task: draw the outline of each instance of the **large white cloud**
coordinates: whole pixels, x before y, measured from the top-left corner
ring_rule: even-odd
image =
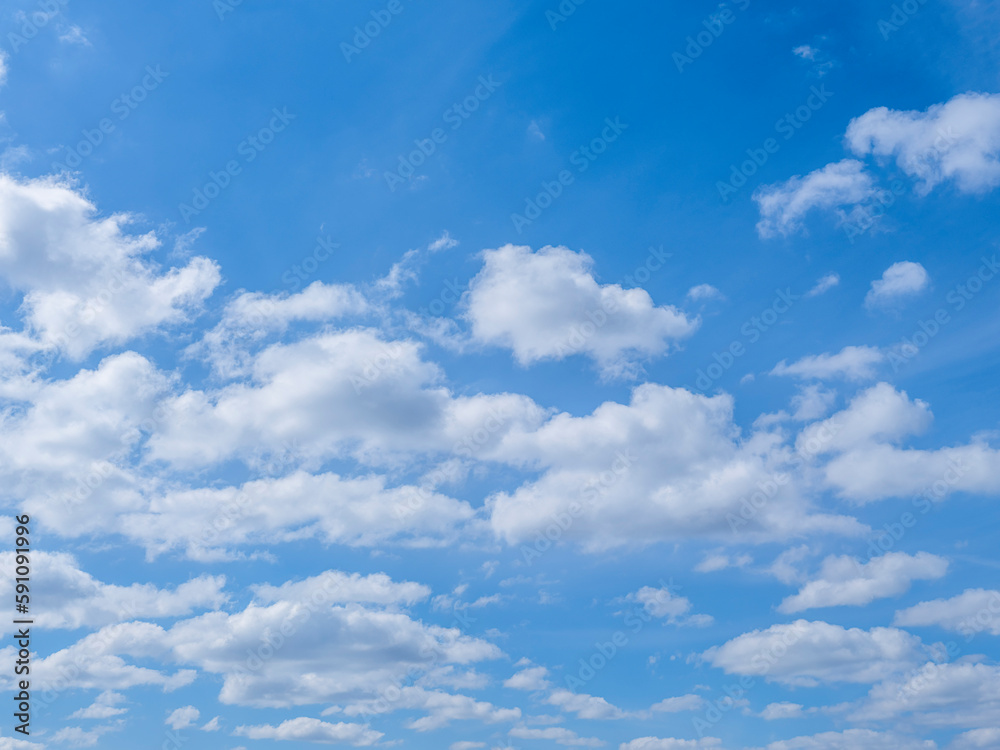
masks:
[[[783,183],[763,186],[755,191],[753,197],[759,207],[761,218],[757,225],[758,234],[765,239],[780,235],[787,236],[803,230],[805,216],[814,209],[828,209],[861,203],[875,194],[874,181],[860,161],[847,159],[816,170],[803,177],[795,176]]]
[[[185,616],[197,609],[216,609],[228,599],[223,590],[225,576],[202,576],[181,584],[173,589],[161,589],[151,584],[118,585],[101,582],[82,570],[73,556],[66,553],[35,552],[31,557],[32,577],[36,585],[32,603],[45,613],[36,627],[73,629],[85,626],[94,627],[139,618],[159,618]],[[0,595],[13,599],[14,581],[0,579]],[[0,564],[14,570],[14,552],[0,553]],[[17,627],[4,624],[4,632],[9,632]]]
[[[863,529],[851,518],[813,513],[791,478],[783,474],[787,456],[777,449],[777,438],[769,433],[742,436],[732,420],[733,400],[728,396],[707,397],[665,386],[646,384],[635,389],[630,404],[604,403],[587,416],[558,415],[533,432],[513,435],[502,443],[497,455],[544,471],[538,480],[526,483],[512,493],[498,493],[490,501],[493,531],[514,545],[538,538],[543,532],[554,538],[581,540],[590,549],[707,535],[733,536],[733,518],[745,525],[747,503],[754,493],[762,493],[747,531],[775,537],[808,530],[858,534]]]
[[[96,206],[70,184],[51,178],[21,181],[0,173],[0,277],[24,295],[22,309],[28,328],[45,347],[58,347],[77,360],[103,344],[120,344],[159,327],[188,321],[221,280],[217,265],[203,257],[192,258],[186,266],[162,272],[147,256],[161,244],[153,232],[136,236],[125,231],[131,218],[126,215],[98,216]]]
[[[791,685],[814,686],[829,682],[873,683],[890,675],[904,672],[927,658],[929,653],[917,637],[895,628],[850,629],[820,621],[799,620],[792,623],[775,625],[765,630],[754,630],[706,651],[704,657],[709,663],[732,674],[763,676],[770,680]]]
[[[894,621],[895,625],[904,627],[919,626],[937,626],[963,634],[968,638],[981,632],[1000,635],[1000,590],[968,589],[961,594],[951,598],[922,602],[914,606],[897,612]]]
[[[607,377],[635,373],[638,360],[665,354],[672,343],[693,333],[698,323],[673,306],[656,306],[647,292],[641,289],[624,289],[618,284],[600,285],[592,274],[593,260],[584,252],[576,253],[564,247],[545,247],[534,254],[529,247],[508,245],[496,250],[483,251],[484,267],[471,283],[466,300],[466,316],[471,324],[473,337],[479,342],[511,348],[519,364],[526,365],[545,359],[561,359],[577,353],[591,357]]]
[[[323,744],[348,744],[354,746],[370,746],[376,744],[384,735],[366,725],[338,722],[334,724],[307,717],[286,720],[277,726],[267,725],[241,725],[234,730],[234,735],[256,740],[266,739],[284,741],[308,742]]]
[[[913,580],[933,580],[943,577],[947,571],[948,563],[944,558],[923,552],[914,555],[898,552],[891,552],[862,564],[848,556],[830,556],[824,560],[817,577],[806,583],[796,595],[786,598],[778,608],[779,612],[794,613],[813,608],[847,605],[862,606],[880,598],[896,596],[906,592]]]
[[[916,295],[928,287],[930,280],[929,275],[922,264],[910,261],[902,261],[893,264],[884,272],[881,278],[872,282],[870,290],[865,299],[865,305],[869,308],[874,308],[896,304],[902,300]]]
[[[923,112],[892,110],[886,107],[876,108],[851,121],[846,134],[847,145],[858,156],[872,155],[882,158],[894,158],[898,167],[917,180],[920,191],[926,193],[942,182],[953,181],[957,188],[965,192],[983,192],[1000,185],[1000,94],[964,93],[944,103],[933,105]]]

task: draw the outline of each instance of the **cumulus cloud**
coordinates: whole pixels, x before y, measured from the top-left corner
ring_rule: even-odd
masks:
[[[716,738],[706,737],[696,740],[689,740],[670,738],[643,737],[619,744],[619,750],[722,750],[722,741]]]
[[[936,626],[968,636],[984,631],[994,635],[1000,635],[1000,591],[980,589],[968,589],[959,595],[948,599],[939,599],[920,603],[914,606],[897,612],[894,619],[894,625],[905,627],[920,626]]]
[[[545,667],[538,666],[526,668],[518,672],[504,682],[504,687],[520,690],[534,691],[543,690],[549,687],[550,683],[548,679],[548,671]]]
[[[763,676],[767,679],[790,685],[814,686],[827,683],[875,683],[888,675],[902,673],[924,660],[930,654],[917,637],[895,628],[850,629],[820,621],[798,620],[792,623],[775,625],[765,630],[754,630],[706,651],[703,656],[711,664],[731,674]]]
[[[262,739],[285,741],[310,742],[320,744],[347,744],[355,746],[370,746],[376,744],[384,735],[380,732],[371,729],[368,725],[345,723],[332,724],[314,718],[301,717],[284,721],[279,726],[265,725],[238,726],[233,734],[257,740]]]
[[[891,552],[862,564],[848,556],[830,556],[824,560],[817,577],[805,584],[797,594],[782,601],[778,608],[779,612],[794,613],[813,608],[848,605],[855,606],[866,605],[877,599],[898,596],[907,591],[914,580],[935,580],[945,576],[949,563],[943,558],[923,552],[912,555],[900,552]]]
[[[870,309],[895,305],[909,297],[917,295],[929,286],[929,276],[925,268],[919,263],[908,261],[902,261],[894,264],[885,271],[881,278],[872,282],[870,290],[865,299],[865,306]]]
[[[70,184],[53,178],[19,181],[5,174],[0,179],[0,277],[24,295],[21,307],[29,332],[46,348],[58,348],[77,361],[105,344],[122,344],[138,336],[190,320],[222,279],[217,264],[203,257],[194,257],[186,266],[163,271],[148,257],[161,243],[154,233],[129,234],[126,229],[132,218],[122,213],[101,218],[96,207]]]
[[[861,161],[849,159],[830,164],[805,176],[795,176],[783,183],[758,187],[753,196],[759,207],[761,217],[756,229],[762,238],[770,238],[780,235],[786,236],[802,231],[806,214],[815,209],[827,209],[861,203],[875,194],[874,182]]]
[[[1000,94],[971,93],[959,94],[947,102],[933,105],[924,111],[902,111],[878,107],[851,121],[846,134],[846,141],[853,154],[895,160],[896,165],[908,175],[918,181],[918,190],[925,194],[941,183],[952,181],[959,190],[969,193],[982,193],[1000,185]]]
[[[838,353],[807,356],[789,364],[784,360],[774,367],[770,374],[820,380],[839,378],[855,381],[870,379],[875,376],[875,366],[884,360],[884,355],[877,347],[859,346],[847,346]]]
[[[508,245],[499,249],[483,251],[484,268],[472,281],[465,302],[465,316],[471,325],[473,338],[481,343],[509,348],[519,363],[525,366],[547,359],[562,359],[576,353],[592,358],[606,377],[636,374],[640,360],[666,354],[671,344],[692,334],[699,323],[673,306],[656,306],[648,293],[641,289],[624,289],[618,284],[599,284],[592,273],[593,261],[585,252],[576,253],[564,247],[545,247],[535,253],[529,247]]]
[[[140,618],[162,618],[188,615],[197,609],[216,609],[229,598],[223,591],[225,576],[202,576],[182,584],[173,589],[160,589],[151,584],[118,585],[101,582],[82,570],[73,556],[66,553],[36,552],[32,557],[32,575],[38,584],[32,600],[45,614],[36,627],[45,628],[76,629],[85,626],[99,626]],[[14,597],[14,582],[0,580],[0,595]],[[13,569],[15,552],[0,553],[0,564],[5,564]],[[11,632],[15,626],[4,625],[5,632]]]
[[[509,735],[514,738],[549,741],[566,747],[600,747],[606,743],[596,738],[590,738],[580,737],[577,733],[563,727],[533,728],[522,726],[516,726],[509,731]]]
[[[102,720],[127,713],[128,709],[117,706],[126,700],[124,694],[109,690],[101,693],[90,706],[80,709],[69,716],[73,718]]]
[[[687,598],[674,594],[669,585],[662,588],[658,588],[647,586],[628,596],[626,600],[639,603],[650,616],[661,619],[670,624],[706,626],[714,621],[711,616],[702,614],[688,615],[692,606],[691,602]]]
[[[580,541],[590,549],[723,534],[731,537],[733,519],[740,519],[744,500],[772,478],[786,459],[775,453],[773,436],[749,435],[741,437],[732,419],[732,398],[725,395],[710,397],[651,383],[634,390],[630,404],[604,403],[587,416],[556,415],[535,431],[504,442],[501,454],[505,460],[544,470],[539,479],[525,484],[512,493],[499,493],[490,498],[491,524],[496,534],[513,544],[529,541],[560,518],[568,518],[561,538]],[[853,519],[813,513],[801,494],[789,483],[776,489],[754,518],[755,532],[786,535],[793,528],[852,534],[862,531]]]
[[[842,732],[826,732],[815,735],[798,737],[793,739],[774,742],[759,750],[937,750],[937,744],[931,740],[920,740],[890,732],[886,733],[867,729],[849,729]]]
[[[839,285],[840,281],[840,275],[835,273],[830,273],[821,278],[817,282],[804,296],[810,298],[822,295],[831,289]]]
[[[200,716],[200,711],[193,706],[186,706],[173,710],[164,723],[176,731],[192,726],[197,721]]]

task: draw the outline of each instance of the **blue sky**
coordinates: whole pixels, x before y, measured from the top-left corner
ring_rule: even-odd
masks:
[[[8,539],[17,514],[31,515],[34,704],[30,738],[0,726],[0,750],[85,747],[258,748],[317,747],[801,750],[1000,747],[1000,602],[994,502],[1000,493],[997,199],[1000,177],[999,13],[982,2],[844,3],[828,7],[765,1],[617,6],[595,0],[438,5],[401,0],[370,3],[177,2],[163,7],[43,0],[0,7],[0,473]],[[1,588],[13,597],[14,557],[5,552]]]

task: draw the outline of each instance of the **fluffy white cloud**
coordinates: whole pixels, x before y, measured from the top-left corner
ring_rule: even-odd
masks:
[[[543,690],[549,687],[548,670],[544,667],[538,666],[524,669],[518,672],[504,682],[504,686],[508,688],[520,690],[534,691]]]
[[[247,737],[254,740],[265,739],[284,741],[310,742],[321,744],[347,744],[355,746],[370,746],[376,744],[384,735],[380,732],[371,729],[368,725],[345,723],[334,724],[307,717],[301,717],[284,721],[279,726],[264,725],[238,726],[233,735]]]
[[[557,415],[533,432],[508,437],[497,455],[509,462],[544,470],[540,478],[510,493],[498,493],[489,500],[493,530],[511,544],[524,543],[555,527],[559,538],[580,540],[590,549],[710,535],[733,536],[732,520],[739,520],[747,498],[766,487],[770,492],[747,532],[783,536],[793,530],[822,530],[850,534],[861,533],[861,527],[851,518],[810,513],[810,507],[790,481],[779,487],[773,478],[787,460],[777,449],[774,434],[741,435],[732,418],[733,399],[725,395],[711,397],[648,383],[635,389],[630,404],[604,403],[587,416]]]
[[[882,158],[895,158],[897,166],[910,176],[918,180],[918,189],[925,194],[942,182],[952,181],[960,191],[979,194],[1000,185],[1000,94],[964,93],[944,103],[933,105],[923,112],[891,110],[885,107],[876,108],[853,120],[847,129],[846,140],[849,147],[858,156],[872,155]]]
[[[643,737],[619,744],[619,750],[722,750],[722,741],[716,738],[706,737],[696,740],[689,740],[670,738]]]
[[[948,750],[973,750],[981,748],[992,748],[1000,746],[1000,729],[995,727],[972,730],[962,733],[956,737],[948,747]]]
[[[561,745],[571,747],[597,747],[604,746],[604,742],[596,738],[589,738],[581,737],[571,730],[562,727],[532,728],[518,725],[510,730],[509,735],[514,738],[549,741]]]
[[[251,463],[288,454],[293,460],[319,462],[333,458],[352,457],[365,463],[392,462],[406,454],[451,453],[488,456],[491,448],[509,432],[534,426],[546,413],[527,397],[512,394],[455,396],[442,385],[443,374],[438,366],[421,359],[421,346],[411,341],[385,341],[375,330],[355,329],[322,333],[291,344],[273,344],[254,357],[251,379],[211,391],[190,390],[163,403],[165,418],[149,442],[150,458],[167,461],[180,468],[207,466],[235,457]]]
[[[266,339],[269,334],[284,333],[293,322],[327,322],[344,316],[361,314],[369,310],[369,303],[359,291],[350,285],[325,284],[317,281],[296,294],[270,294],[243,292],[226,305],[221,320],[213,329],[206,332],[198,343],[189,347],[186,352],[188,356],[209,362],[217,376],[231,378],[248,374],[252,363],[253,347]]]
[[[706,556],[694,569],[697,572],[706,573],[715,572],[732,567],[742,568],[753,562],[753,558],[748,555],[737,555],[731,556],[720,553],[713,553]]]
[[[546,699],[546,703],[557,706],[563,711],[575,713],[580,719],[599,719],[603,720],[624,718],[627,714],[623,710],[613,705],[603,698],[591,695],[574,693],[565,689],[556,689]]]
[[[176,731],[182,729],[192,726],[197,721],[200,716],[200,710],[190,705],[173,710],[164,723]]]
[[[773,368],[770,374],[777,375],[792,376],[809,379],[819,379],[844,378],[848,380],[865,380],[874,377],[876,365],[884,361],[884,356],[878,348],[865,346],[847,346],[838,353],[807,356],[790,364],[783,360]]]
[[[775,720],[801,717],[803,705],[789,702],[779,702],[769,704],[761,711],[760,717],[768,721]]]
[[[820,621],[799,620],[792,623],[775,625],[765,630],[755,630],[706,651],[703,656],[709,663],[732,674],[765,676],[769,680],[792,685],[814,686],[828,682],[873,683],[887,676],[907,670],[926,658],[928,651],[915,636],[894,628],[874,628],[868,631],[855,628],[848,629]]]
[[[211,555],[212,550],[226,550],[245,545],[268,545],[314,537],[329,543],[365,546],[394,542],[423,546],[454,538],[456,529],[474,516],[474,510],[467,504],[421,486],[386,487],[386,478],[375,475],[351,479],[332,474],[315,474],[298,470],[283,477],[262,479],[246,483],[241,487],[203,488],[171,491],[152,498],[144,510],[119,516],[120,530],[155,556],[179,547],[192,557],[200,559]]]
[[[925,725],[938,727],[975,728],[992,728],[1000,726],[1000,667],[979,663],[928,663],[906,675],[888,679],[872,688],[863,704],[848,717],[854,721],[874,721],[907,719]]]
[[[119,707],[117,705],[125,701],[125,695],[109,690],[101,693],[90,706],[78,710],[69,716],[70,718],[91,719],[100,720],[109,718],[126,713],[128,709]]]
[[[699,614],[686,617],[692,606],[689,599],[674,594],[669,585],[662,588],[657,588],[646,586],[628,596],[626,600],[640,603],[647,613],[653,617],[659,618],[673,624],[704,626],[711,624],[713,620],[711,616]]]
[[[664,355],[672,342],[690,335],[698,323],[673,306],[656,306],[647,292],[641,289],[624,289],[618,284],[600,285],[593,277],[591,256],[561,247],[545,247],[534,254],[529,247],[508,245],[499,249],[483,251],[484,268],[472,281],[466,299],[466,316],[471,325],[474,339],[483,343],[511,348],[519,364],[528,365],[541,360],[560,359],[577,353],[592,357],[606,377],[635,374],[639,359]]]
[[[984,631],[994,635],[1000,635],[1000,590],[969,589],[955,597],[924,602],[897,612],[893,624],[905,627],[912,626],[937,626],[969,636]]]
[[[758,234],[765,239],[780,235],[786,236],[802,230],[805,217],[813,208],[825,209],[861,203],[875,194],[874,181],[860,161],[849,159],[830,164],[805,176],[795,176],[783,183],[759,187],[752,196],[759,206],[761,218],[757,225]]]
[[[162,272],[147,256],[161,244],[155,234],[133,235],[124,231],[132,218],[123,214],[99,217],[96,206],[68,183],[52,178],[21,181],[0,173],[0,277],[24,294],[22,309],[28,329],[44,347],[57,347],[76,360],[103,344],[120,344],[161,327],[188,321],[220,282],[219,268],[206,258],[195,257],[184,267]]]
[[[216,609],[228,599],[224,592],[225,576],[202,576],[182,584],[171,590],[158,588],[151,584],[134,584],[127,586],[103,583],[80,569],[74,557],[65,553],[36,552],[32,556],[32,577],[36,583],[32,601],[45,615],[35,627],[73,629],[85,626],[100,626],[140,618],[157,618],[185,616],[197,609]],[[14,597],[14,581],[0,579],[0,596]],[[0,553],[0,563],[13,570],[15,552]],[[6,624],[3,632],[11,632],[14,626]]]
[[[693,694],[686,695],[668,698],[653,704],[650,709],[651,712],[673,713],[698,710],[705,704],[705,700],[700,696]]]
[[[916,295],[928,287],[930,280],[929,275],[922,264],[910,261],[900,261],[887,268],[880,279],[873,281],[870,289],[865,299],[865,306],[869,308],[885,307],[896,304],[905,299]]]
[[[836,273],[830,273],[819,279],[815,286],[804,295],[806,298],[810,298],[822,295],[831,289],[839,285],[840,281],[840,276]]]
[[[900,552],[891,552],[861,564],[854,558],[847,556],[830,556],[823,561],[818,577],[806,583],[798,593],[783,600],[778,608],[779,612],[794,613],[813,608],[847,605],[864,606],[877,599],[896,596],[906,592],[913,580],[933,580],[943,577],[947,573],[948,563],[944,558],[923,552],[912,555]]]
[[[936,750],[937,744],[931,740],[920,740],[891,733],[885,733],[867,729],[850,729],[843,732],[829,732],[770,743],[764,750]]]
[[[468,696],[428,690],[414,686],[407,686],[400,689],[393,699],[358,702],[347,706],[343,711],[349,716],[366,716],[390,710],[404,709],[425,711],[426,715],[406,723],[407,728],[422,732],[434,730],[448,725],[454,721],[478,721],[490,724],[515,721],[521,718],[521,711],[517,708],[500,708],[488,702],[478,701]]]

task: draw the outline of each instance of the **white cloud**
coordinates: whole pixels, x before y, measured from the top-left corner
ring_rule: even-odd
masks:
[[[964,93],[942,104],[936,104],[923,111],[899,111],[881,107],[870,110],[850,123],[846,135],[847,144],[856,155],[863,156],[870,154],[880,158],[895,158],[897,166],[919,182],[918,189],[925,194],[943,182],[953,181],[959,190],[970,193],[981,193],[1000,185],[1000,94]]]
[[[826,415],[835,403],[837,393],[832,390],[827,390],[817,383],[800,387],[798,392],[790,401],[795,410],[791,418],[798,421],[813,421]]]
[[[147,256],[161,244],[155,234],[131,235],[124,230],[132,218],[123,214],[99,218],[96,207],[69,184],[50,177],[20,182],[7,175],[0,176],[0,277],[25,295],[21,307],[29,330],[44,347],[58,347],[77,361],[104,344],[122,344],[138,336],[190,320],[221,280],[217,264],[203,257],[192,258],[184,268],[173,268],[164,273]]]
[[[842,732],[826,732],[811,736],[805,736],[771,743],[761,750],[936,750],[937,746],[933,740],[920,740],[891,733],[885,733],[867,729],[850,729]]]
[[[484,742],[464,741],[461,741],[450,744],[449,750],[476,750],[479,748],[483,748],[486,746]]]
[[[810,298],[822,295],[831,289],[839,285],[840,281],[840,275],[835,273],[830,273],[819,279],[815,286],[804,295],[806,298]]]
[[[520,708],[500,708],[488,702],[478,701],[468,696],[452,694],[441,691],[430,691],[416,686],[408,686],[400,689],[397,697],[388,704],[392,710],[405,709],[426,711],[424,716],[407,722],[405,726],[410,729],[421,732],[431,731],[447,726],[454,721],[477,721],[489,724],[517,721],[521,718]],[[363,715],[384,712],[384,701],[375,700],[351,704],[344,709],[348,716]]]
[[[695,301],[711,299],[724,299],[724,295],[716,288],[709,284],[701,284],[693,287],[688,291],[687,296],[691,300]]]
[[[904,720],[934,727],[979,728],[992,728],[1000,726],[1000,667],[979,663],[938,663],[927,662],[920,668],[905,675],[890,678],[872,688],[862,705],[847,717],[853,721],[869,721]]]
[[[825,209],[861,203],[875,193],[874,182],[861,162],[850,159],[830,164],[805,176],[795,176],[783,183],[759,187],[752,196],[759,206],[761,218],[757,226],[758,233],[763,239],[780,235],[788,236],[802,230],[805,216],[814,208]]]
[[[176,731],[192,726],[200,718],[200,711],[191,705],[179,708],[170,713],[165,722],[165,724],[169,726]]]
[[[669,738],[643,737],[619,744],[619,750],[722,750],[722,741],[716,738],[706,737],[696,740],[689,740]]]
[[[597,747],[604,746],[604,742],[596,738],[587,738],[581,737],[571,730],[562,727],[532,728],[517,725],[508,732],[511,737],[523,739],[552,741],[559,745],[571,747]]]
[[[731,674],[763,676],[770,680],[791,685],[813,686],[834,682],[873,683],[895,673],[907,670],[926,658],[928,651],[915,636],[894,628],[850,629],[820,621],[799,620],[792,623],[775,625],[765,630],[755,630],[706,651],[703,656],[709,663]]]
[[[548,671],[545,667],[538,666],[525,669],[518,672],[504,682],[504,687],[520,690],[534,691],[543,690],[550,686],[549,680],[547,679]]]
[[[929,276],[925,268],[919,263],[908,261],[902,261],[894,264],[885,271],[881,278],[872,282],[870,290],[865,299],[865,305],[869,309],[894,305],[907,298],[915,295],[926,289],[929,284]]]
[[[85,626],[101,626],[138,618],[159,618],[185,616],[197,609],[216,609],[228,599],[223,591],[225,576],[203,576],[181,584],[172,590],[158,588],[151,584],[133,584],[129,586],[103,583],[80,569],[74,557],[66,553],[36,552],[32,557],[32,575],[38,584],[32,600],[46,614],[36,627],[47,628],[73,629]],[[0,580],[0,596],[14,597],[14,585],[12,580]],[[15,552],[0,553],[0,565],[5,564],[13,569]],[[13,626],[5,625],[3,629],[9,633]]]
[[[962,733],[953,739],[952,743],[948,746],[948,750],[974,750],[980,748],[994,748],[1000,745],[1000,728],[989,728],[977,729]]]
[[[653,617],[661,619],[668,623],[682,625],[695,625],[701,627],[711,624],[713,620],[712,616],[698,614],[686,616],[691,609],[691,603],[687,598],[676,595],[670,590],[670,586],[659,588],[646,586],[627,596],[627,600],[641,604],[647,613]]]
[[[789,702],[778,702],[769,704],[761,711],[760,717],[768,721],[801,717],[803,712],[803,705]]]
[[[217,376],[224,378],[232,378],[249,374],[253,359],[253,348],[271,334],[284,333],[293,322],[328,322],[347,316],[364,314],[371,307],[362,294],[351,285],[326,284],[317,281],[295,294],[270,294],[243,292],[228,303],[223,311],[221,321],[212,329],[204,333],[202,340],[186,349],[187,356],[209,362]]]
[[[951,598],[922,602],[912,607],[897,612],[894,619],[894,625],[905,627],[920,626],[936,626],[968,636],[984,631],[994,635],[1000,635],[1000,590],[968,589],[961,594]]]
[[[69,716],[72,718],[101,720],[124,714],[129,709],[116,707],[126,699],[123,694],[108,690],[101,693],[90,706],[78,710]]]
[[[649,383],[634,389],[630,404],[604,403],[587,416],[557,415],[533,432],[506,440],[496,457],[544,472],[512,493],[499,493],[488,500],[493,531],[511,544],[525,543],[522,552],[555,523],[563,540],[579,540],[590,550],[704,536],[733,536],[732,518],[739,519],[746,499],[766,486],[772,494],[753,518],[753,533],[783,537],[792,529],[823,529],[836,533],[861,533],[861,528],[852,518],[812,514],[808,503],[791,481],[778,487],[773,478],[787,458],[775,448],[775,436],[765,433],[741,436],[732,418],[733,400],[727,395],[710,397]]]
[[[234,735],[247,737],[251,739],[268,739],[280,741],[288,741],[309,742],[321,744],[347,744],[355,746],[370,746],[376,744],[384,735],[380,732],[371,729],[368,725],[345,723],[332,724],[308,717],[300,717],[282,722],[279,726],[264,725],[240,726],[235,729]]]
[[[748,555],[736,555],[731,557],[728,555],[720,553],[713,553],[708,555],[693,569],[697,572],[706,573],[715,572],[726,569],[730,567],[742,568],[753,562],[753,558]]]
[[[545,702],[554,706],[558,706],[561,710],[574,713],[581,719],[588,719],[603,720],[624,718],[626,714],[623,710],[613,705],[603,698],[586,694],[580,694],[564,689],[556,689],[546,698]]]
[[[935,580],[945,576],[949,563],[943,558],[923,552],[912,555],[900,552],[891,552],[861,564],[854,558],[847,556],[829,556],[823,561],[818,577],[806,583],[798,593],[783,600],[777,611],[784,613],[795,613],[814,608],[849,605],[856,606],[866,605],[877,599],[898,596],[907,591],[914,580]]]
[[[783,360],[773,368],[770,374],[782,376],[792,376],[800,378],[821,380],[839,378],[855,381],[870,379],[875,376],[875,366],[885,360],[884,354],[877,347],[859,346],[847,346],[837,353],[806,356],[790,364]]]
[[[689,336],[699,323],[673,306],[656,306],[647,292],[641,289],[624,289],[618,284],[599,285],[592,273],[593,260],[583,252],[575,253],[565,247],[545,247],[534,254],[529,247],[508,245],[499,249],[483,251],[484,267],[472,281],[465,302],[465,316],[471,324],[473,338],[482,343],[510,348],[520,364],[526,366],[542,360],[563,358],[578,353],[592,358],[606,377],[636,374],[640,360],[666,354],[671,343]]]
[[[705,700],[700,696],[693,694],[682,695],[665,699],[654,704],[650,708],[651,712],[673,713],[698,710],[704,706]]]

